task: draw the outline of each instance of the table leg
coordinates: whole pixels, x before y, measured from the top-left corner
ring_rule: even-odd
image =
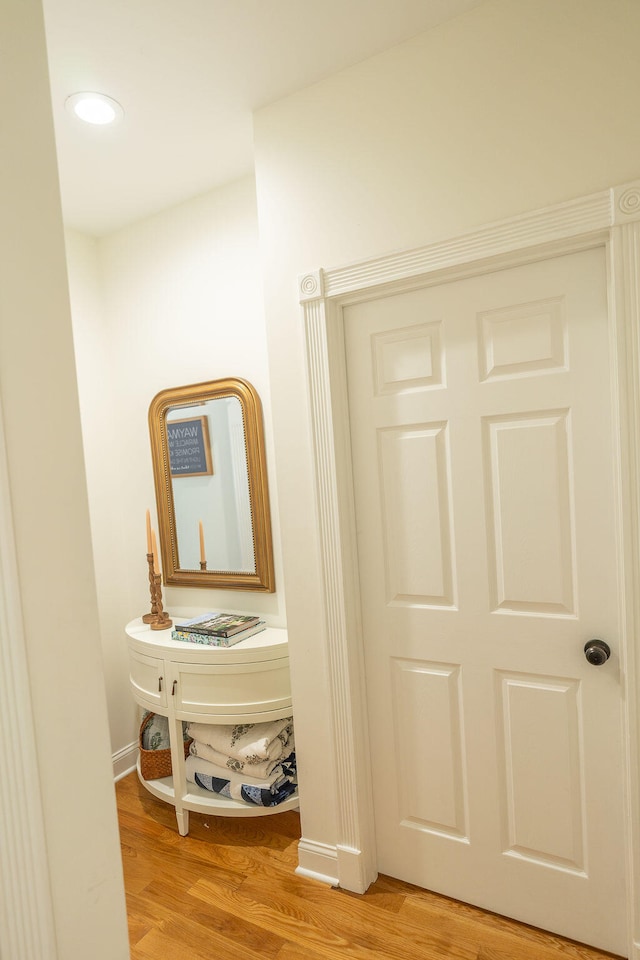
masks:
[[[177,806],[175,810],[179,833],[182,837],[188,835],[189,829],[189,811]]]

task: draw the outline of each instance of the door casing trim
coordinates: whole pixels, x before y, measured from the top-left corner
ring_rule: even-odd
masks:
[[[338,836],[335,848],[336,880],[343,888],[363,893],[377,875],[367,723],[362,634],[359,618],[359,590],[348,419],[347,386],[343,334],[343,308],[346,304],[596,247],[605,249],[608,271],[614,434],[618,562],[620,574],[620,651],[623,711],[627,853],[626,871],[629,925],[629,958],[640,960],[640,907],[637,896],[640,873],[640,733],[639,729],[640,659],[635,641],[640,622],[640,179],[597,193],[505,220],[455,238],[432,243],[424,247],[333,269],[316,269],[299,276],[299,296],[304,322],[322,571],[323,639],[328,664],[332,724],[331,739],[335,761]],[[299,852],[301,873],[305,873],[305,849],[314,843],[303,837]]]
[[[18,565],[15,542],[3,415],[0,406],[0,810],[0,848],[3,852],[0,862],[0,955],[8,957],[28,957],[32,960],[57,960],[59,955],[56,940],[53,895],[50,882],[44,814],[37,757],[37,747],[32,715],[31,697],[22,612]]]

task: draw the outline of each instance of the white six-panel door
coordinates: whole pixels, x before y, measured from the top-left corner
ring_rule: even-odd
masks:
[[[380,871],[617,953],[626,953],[621,736],[621,705],[611,410],[605,252],[597,249],[345,306],[344,319],[378,865]],[[594,636],[608,641],[612,657],[600,668],[588,664],[582,648]]]

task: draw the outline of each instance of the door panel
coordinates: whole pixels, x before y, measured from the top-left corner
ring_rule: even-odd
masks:
[[[393,705],[397,735],[398,757],[401,767],[399,781],[401,792],[399,799],[399,817],[407,825],[413,824],[423,830],[458,839],[468,840],[468,812],[463,733],[460,670],[459,666],[392,659]],[[424,737],[424,731],[438,730],[438,737]]]
[[[397,604],[418,602],[426,606],[453,606],[452,521],[449,500],[449,468],[446,424],[432,424],[419,425],[412,429],[387,429],[380,432],[378,456],[384,493],[383,501],[386,572],[386,592],[388,601]],[[405,481],[408,476],[421,477],[420,486],[412,486]]]
[[[501,716],[500,795],[502,799],[502,848],[506,854],[584,874],[586,860],[584,846],[584,770],[581,762],[579,700],[580,694],[578,682],[530,675],[510,675],[496,671],[496,700]],[[533,731],[531,717],[536,717]]]
[[[575,616],[573,506],[570,480],[571,458],[569,443],[570,410],[523,413],[515,418],[483,418],[484,461],[486,473],[488,540],[489,546],[491,609],[532,614]],[[531,495],[531,477],[535,477],[535,497]]]
[[[621,707],[615,523],[608,346],[607,286],[603,251],[594,250],[346,306],[344,312],[354,480],[378,858],[380,871],[614,952],[626,950],[621,744]],[[586,663],[583,643],[598,635],[608,640],[615,654],[602,668]]]

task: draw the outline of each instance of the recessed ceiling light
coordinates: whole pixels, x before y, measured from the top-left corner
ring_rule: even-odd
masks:
[[[91,92],[78,92],[68,97],[65,103],[66,109],[75,116],[88,123],[99,125],[112,124],[120,121],[124,116],[123,108],[117,101],[103,94]]]

